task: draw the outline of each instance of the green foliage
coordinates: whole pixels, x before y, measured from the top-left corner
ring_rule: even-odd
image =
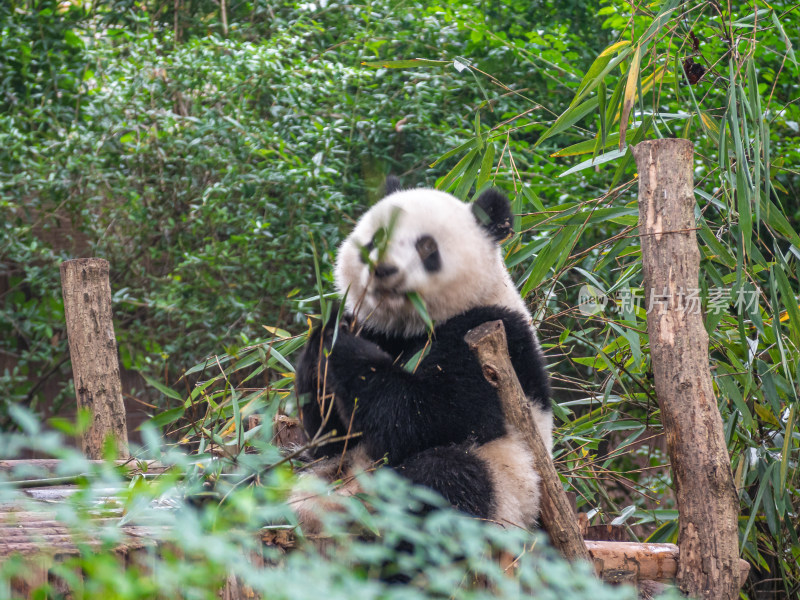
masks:
[[[516,235],[505,244],[507,263],[536,312],[555,381],[559,469],[595,520],[621,519],[635,536],[673,542],[678,532],[666,455],[653,438],[662,432],[650,371],[631,146],[644,139],[678,136],[693,139],[701,274],[697,296],[711,341],[714,380],[742,508],[740,527],[743,555],[758,568],[744,594],[794,598],[800,586],[797,401],[800,366],[798,143],[798,63],[793,44],[800,36],[797,9],[788,2],[723,5],[715,3],[631,5],[617,0],[553,2],[430,3],[378,0],[362,5],[332,3],[229,3],[212,0],[118,0],[95,3],[13,0],[0,6],[0,303],[1,426],[13,426],[18,404],[36,408],[51,380],[64,381],[68,365],[57,264],[67,256],[94,255],[110,259],[122,363],[145,374],[161,411],[154,422],[201,456],[209,449],[245,460],[256,443],[262,467],[282,461],[267,442],[241,425],[251,413],[292,409],[291,353],[303,340],[273,328],[265,338],[263,323],[303,332],[317,293],[324,315],[334,247],[390,171],[408,186],[433,183],[467,200],[491,184],[506,189],[514,201]],[[331,558],[306,555],[296,565],[331,588],[376,592],[359,573],[342,572]],[[201,587],[224,576],[228,562],[200,555],[185,566]],[[285,491],[285,482],[250,488],[252,470],[241,472],[244,504],[261,506],[270,487]],[[586,316],[578,310],[578,290],[584,283],[608,301],[601,313]],[[186,366],[223,349],[228,352],[205,363],[171,388]],[[98,561],[97,585],[124,575]],[[168,584],[145,578],[129,597]],[[197,515],[193,532],[212,530]],[[300,594],[290,576],[276,581]]]
[[[215,598],[231,574],[263,598],[299,599],[306,598],[514,598],[533,593],[540,599],[633,600],[637,596],[632,588],[606,586],[594,577],[590,564],[571,565],[558,557],[537,536],[471,519],[446,508],[420,515],[421,504],[443,506],[442,499],[384,469],[360,480],[363,499],[338,497],[340,508],[323,514],[327,542],[321,548],[300,537],[298,547],[286,554],[276,547],[261,544],[261,537],[288,529],[295,520],[284,499],[298,481],[279,461],[265,428],[248,437],[236,457],[202,449],[190,455],[175,447],[163,446],[153,427],[146,427],[145,446],[133,449],[139,459],[155,458],[172,467],[162,475],[127,475],[110,461],[99,465],[85,461],[75,450],[64,450],[64,440],[56,433],[41,434],[36,418],[17,409],[14,416],[26,432],[2,437],[0,451],[6,457],[33,447],[63,459],[57,475],[75,480],[78,490],[60,504],[55,518],[84,542],[78,544],[78,553],[51,567],[61,592],[68,591],[77,599]],[[10,473],[11,480],[0,481],[0,500],[36,514],[52,505],[33,502],[15,489],[37,477],[36,471]],[[27,564],[21,556],[4,561],[0,567],[0,589],[8,590],[13,577],[25,578]],[[132,529],[146,545],[123,561],[113,550]],[[518,557],[513,576],[504,571],[496,557],[502,551]],[[398,585],[385,581],[398,572],[411,576],[410,584]],[[53,597],[54,590],[46,584],[39,587],[35,597]]]
[[[0,289],[0,350],[6,358],[0,421],[7,424],[7,402],[37,403],[52,380],[62,386],[69,372],[57,269],[59,260],[80,255],[102,256],[111,262],[117,332],[123,366],[174,381],[186,366],[221,347],[244,345],[262,336],[264,322],[288,325],[304,320],[286,296],[308,297],[314,288],[309,234],[321,242],[322,263],[327,264],[350,220],[375,194],[387,172],[403,173],[407,186],[417,182],[440,149],[453,145],[461,125],[460,106],[479,102],[473,79],[464,80],[455,69],[433,71],[409,78],[402,72],[363,68],[360,63],[380,56],[388,38],[394,39],[391,51],[425,52],[440,47],[455,55],[468,49],[452,19],[467,8],[441,9],[412,3],[395,12],[391,2],[329,10],[289,4],[273,9],[239,7],[228,16],[228,37],[219,30],[218,4],[198,2],[191,9],[181,2],[71,4],[44,0],[6,4],[0,9],[3,61],[0,65],[0,173],[0,274],[8,283]],[[62,389],[59,401],[69,397],[69,390]]]
[[[771,592],[790,599],[800,588],[800,552],[794,520],[799,507],[797,410],[800,363],[798,280],[800,252],[796,210],[797,172],[787,165],[797,156],[798,70],[791,42],[800,32],[794,6],[740,7],[733,14],[709,2],[688,7],[669,0],[632,15],[628,5],[612,1],[600,10],[613,42],[571,79],[563,78],[574,93],[550,124],[530,128],[539,134],[531,148],[558,156],[585,156],[573,168],[560,167],[561,195],[554,203],[551,191],[537,189],[527,172],[527,164],[541,165],[542,156],[530,153],[517,118],[491,128],[515,162],[497,166],[495,181],[521,191],[517,196],[522,234],[508,243],[508,264],[519,272],[518,282],[524,294],[533,291],[543,319],[541,331],[555,335],[546,347],[562,358],[555,366],[555,379],[577,394],[556,408],[564,423],[559,433],[566,476],[589,509],[617,512],[622,502],[647,515],[639,523],[664,523],[650,539],[673,542],[677,531],[666,485],[671,484],[658,452],[639,457],[630,449],[661,427],[652,383],[641,278],[641,255],[635,228],[638,211],[632,193],[630,146],[650,137],[687,137],[694,140],[698,229],[702,260],[699,285],[688,305],[704,312],[711,343],[714,378],[743,514],[740,531],[743,553],[758,569],[747,593]],[[477,179],[470,165],[482,160],[480,132],[473,141],[451,154],[457,166],[437,183],[442,189],[466,190]],[[591,285],[604,302],[598,314],[580,314],[576,294],[581,284]],[[621,490],[609,492],[608,481],[616,481]],[[531,103],[547,103],[531,93]]]
[[[515,191],[520,233],[507,244],[507,264],[515,270],[522,295],[532,294],[542,320],[540,331],[553,336],[544,346],[558,357],[553,378],[573,396],[555,408],[563,423],[559,433],[566,478],[592,513],[643,514],[639,524],[662,523],[650,539],[674,542],[677,531],[663,454],[640,445],[661,428],[652,384],[638,238],[630,146],[646,138],[683,136],[694,140],[698,229],[702,261],[698,290],[688,290],[688,306],[704,312],[711,343],[714,378],[743,514],[740,524],[742,552],[758,568],[747,593],[774,593],[790,599],[800,588],[800,553],[794,519],[799,507],[797,410],[800,355],[798,292],[800,241],[797,232],[797,171],[787,165],[798,155],[798,68],[791,41],[799,35],[796,7],[782,3],[764,8],[743,6],[730,13],[711,2],[687,6],[668,0],[631,15],[629,5],[611,0],[598,11],[613,39],[583,70],[562,65],[571,75],[560,79],[572,93],[564,100],[528,92],[519,112],[497,118],[483,110],[475,117],[475,134],[441,158],[454,165],[436,185],[463,197],[487,180],[478,176],[479,164],[495,164],[493,140],[504,141],[492,181]],[[579,312],[577,290],[584,283],[604,300],[598,315]],[[580,156],[575,166],[547,167],[543,151],[554,157]],[[527,121],[528,113],[550,106],[556,118],[543,124]],[[563,178],[557,189],[535,178],[542,172]],[[464,68],[483,74],[464,58]],[[487,122],[488,132],[481,130],[479,116]]]

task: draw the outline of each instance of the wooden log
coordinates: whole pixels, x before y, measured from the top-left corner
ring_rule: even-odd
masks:
[[[0,588],[0,598],[40,598],[45,597],[40,587],[47,584],[46,598],[82,598],[87,596],[83,594],[82,578],[84,573],[78,568],[70,569],[73,573],[70,581],[78,583],[77,589],[52,569],[55,562],[52,557],[43,556],[27,560],[23,571],[11,577],[5,596]]]
[[[35,529],[17,537],[10,537],[0,541],[0,560],[16,554],[23,556],[66,556],[79,554],[79,543],[84,547],[101,549],[108,544],[98,537],[78,537],[72,532],[57,533],[53,532],[44,533],[40,535]],[[116,552],[155,546],[161,533],[157,528],[149,527],[126,526],[120,529],[125,539],[114,548]]]
[[[676,544],[657,544],[626,542],[598,541],[586,541],[586,545],[592,559],[597,575],[607,582],[632,582],[647,580],[665,583],[673,582],[678,572],[680,550]],[[750,568],[746,560],[738,559],[732,574],[740,586],[744,584]]]
[[[549,451],[534,423],[528,400],[519,383],[508,353],[505,330],[502,321],[498,320],[480,325],[466,334],[465,340],[480,362],[485,377],[498,391],[505,417],[523,436],[532,452],[537,470],[541,478],[542,486],[541,521],[553,544],[568,560],[580,559],[589,560],[589,554],[582,538],[576,516],[563,489]]]
[[[88,458],[99,459],[103,457],[103,444],[109,436],[113,438],[118,457],[128,458],[126,416],[122,396],[116,341],[113,327],[109,278],[109,264],[105,259],[84,258],[62,262],[60,267],[66,324],[78,407],[90,410],[92,415],[91,423],[82,436],[82,450]]]
[[[662,139],[643,142],[632,148],[639,174],[639,218],[648,330],[656,393],[661,411],[674,476],[679,520],[678,544],[681,558],[677,575],[678,588],[692,597],[719,600],[733,600],[739,597],[738,504],[721,420],[713,390],[709,367],[708,338],[698,303],[692,303],[688,295],[698,289],[699,252],[694,231],[693,143],[683,139]]]
[[[20,459],[16,460],[0,460],[0,474],[8,475],[8,481],[13,481],[43,477],[53,477],[65,475],[59,471],[64,463],[61,459]],[[127,474],[132,475],[141,473],[156,474],[163,473],[168,467],[157,461],[151,460],[119,459],[114,462],[120,469],[124,469]],[[107,461],[99,460],[89,460],[87,465],[104,465]],[[66,476],[73,475],[75,471],[70,471]]]

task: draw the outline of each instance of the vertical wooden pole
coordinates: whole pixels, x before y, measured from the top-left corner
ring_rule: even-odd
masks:
[[[739,597],[738,504],[721,419],[713,389],[709,367],[708,338],[698,303],[688,299],[698,288],[700,254],[695,233],[693,178],[693,143],[683,139],[662,139],[643,142],[633,148],[639,175],[639,219],[649,340],[655,384],[674,476],[679,516],[679,562],[677,582],[681,590],[692,597],[714,600],[733,600]]]
[[[128,458],[126,417],[122,396],[116,341],[113,327],[109,278],[109,264],[105,259],[83,258],[63,262],[60,267],[66,324],[78,407],[89,409],[92,415],[91,425],[83,435],[82,448],[88,459],[101,459],[103,446],[106,437],[113,436],[119,458]]]

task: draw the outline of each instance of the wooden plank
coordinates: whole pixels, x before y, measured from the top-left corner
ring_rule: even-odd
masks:
[[[598,575],[607,582],[633,582],[644,580],[669,583],[673,581],[677,575],[679,562],[679,547],[674,544],[657,544],[626,542],[596,541],[585,541]],[[743,585],[750,568],[748,561],[738,559],[734,573],[738,585]]]

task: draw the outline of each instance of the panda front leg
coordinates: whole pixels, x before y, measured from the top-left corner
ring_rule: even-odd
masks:
[[[427,399],[431,396],[432,385],[420,371],[412,373],[396,363],[392,357],[379,346],[342,328],[329,357],[329,366],[334,382],[337,413],[341,421],[352,424],[352,432],[358,433],[370,456],[376,459],[386,456],[390,465],[397,465],[413,454],[436,445],[437,434],[441,436],[442,417]]]
[[[299,415],[306,433],[311,440],[327,434],[344,435],[347,427],[340,419],[334,405],[333,395],[334,390],[332,370],[329,366],[328,355],[331,349],[337,324],[335,315],[326,323],[318,326],[312,331],[296,366],[295,377],[295,388],[299,405]],[[345,446],[342,440],[311,450],[317,456],[340,454]]]
[[[463,351],[451,345],[441,349],[435,340],[428,354],[412,373],[375,343],[342,330],[328,359],[335,383],[336,406],[341,421],[352,424],[351,431],[360,433],[362,442],[373,459],[387,456],[390,465],[398,465],[411,456],[430,448],[472,441],[482,443],[505,433],[502,412],[498,409],[494,390],[483,377],[480,369],[464,344]]]

